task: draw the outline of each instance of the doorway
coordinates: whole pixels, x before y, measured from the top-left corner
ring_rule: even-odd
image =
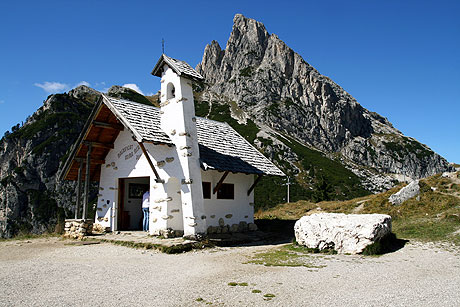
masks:
[[[143,194],[150,188],[150,177],[137,177],[133,178],[119,178],[119,189],[118,226],[118,230],[142,230],[142,225],[143,217],[142,206]]]

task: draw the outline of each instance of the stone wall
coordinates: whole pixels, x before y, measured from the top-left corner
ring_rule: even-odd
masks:
[[[65,229],[64,237],[76,239],[81,239],[86,236],[92,234],[93,222],[93,220],[87,219],[86,220],[82,219],[68,219],[66,220],[65,221]]]

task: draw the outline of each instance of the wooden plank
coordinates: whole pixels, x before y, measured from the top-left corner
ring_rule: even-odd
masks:
[[[93,165],[105,164],[105,160],[101,159],[91,159],[90,163]],[[76,158],[75,161],[79,162],[83,161],[81,162],[85,163],[85,159],[81,158]]]
[[[93,141],[86,141],[85,140],[84,145],[88,146],[91,145],[93,147],[104,148],[108,149],[112,149],[114,148],[114,144],[105,143]]]
[[[83,208],[82,219],[86,219],[88,203],[89,201],[89,195],[90,175],[90,162],[91,158],[92,144],[89,144],[87,153],[86,166],[85,182],[84,193],[84,199]]]
[[[101,122],[97,121],[93,121],[92,124],[94,127],[98,127],[102,128],[111,129],[115,130],[122,131],[124,130],[124,126],[122,124],[112,123]]]
[[[258,176],[254,182],[249,189],[247,193],[248,197],[249,196],[255,187],[258,182],[259,182],[262,177],[262,175],[258,175]]]
[[[79,207],[80,209],[81,201],[81,183],[83,167],[83,161],[80,161],[80,164],[78,170],[77,186],[76,197],[75,220],[76,219],[78,219]]]
[[[213,191],[213,194],[217,194],[215,193],[219,190],[228,174],[229,174],[229,171],[226,171],[221,178],[217,184]]]
[[[156,178],[156,182],[159,183],[164,183],[164,180],[161,179],[149,156],[145,148],[143,143],[142,142],[138,142],[139,145],[149,164],[154,173]]]

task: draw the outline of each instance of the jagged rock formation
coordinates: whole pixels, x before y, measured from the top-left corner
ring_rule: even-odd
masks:
[[[264,131],[280,142],[285,143],[279,135],[290,136],[335,158],[366,180],[368,189],[375,190],[391,187],[391,180],[380,173],[394,173],[416,178],[425,177],[448,169],[448,162],[429,148],[412,138],[406,137],[385,118],[364,108],[348,93],[327,77],[322,75],[290,48],[274,34],[269,34],[262,23],[239,14],[235,16],[232,31],[224,51],[215,40],[206,46],[202,61],[196,68],[206,79],[201,96],[201,100],[233,103],[242,111],[232,116],[244,121],[250,118]]]

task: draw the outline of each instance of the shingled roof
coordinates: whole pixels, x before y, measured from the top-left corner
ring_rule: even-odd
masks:
[[[218,122],[203,118],[197,117],[197,133],[200,152],[200,159],[203,169],[209,169],[254,174],[260,174],[284,176],[284,173],[240,135],[230,126],[226,123]],[[164,144],[172,146],[173,144],[169,137],[160,129],[160,111],[158,108],[126,100],[109,97],[103,95],[103,102],[132,133],[139,142],[146,141],[156,143]]]
[[[194,69],[187,63],[167,56],[163,53],[155,66],[151,74],[155,76],[161,77],[162,70],[163,68],[163,64],[167,64],[178,76],[185,75],[196,80],[203,80],[204,78]]]

